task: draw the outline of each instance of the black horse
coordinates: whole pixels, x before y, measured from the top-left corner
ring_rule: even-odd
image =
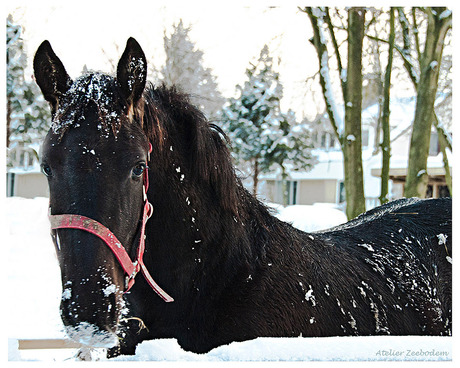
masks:
[[[402,199],[371,210],[346,224],[327,231],[307,234],[274,217],[267,208],[244,188],[234,171],[225,136],[219,127],[209,123],[198,109],[189,103],[188,97],[173,88],[146,86],[147,61],[139,44],[131,37],[118,64],[116,77],[100,73],[87,73],[73,82],[46,40],[35,54],[34,67],[36,80],[52,110],[52,126],[44,142],[41,165],[49,182],[51,215],[82,215],[95,220],[112,230],[134,261],[143,225],[144,201],[142,188],[146,175],[150,183],[147,196],[153,207],[153,215],[147,223],[144,261],[153,278],[175,301],[166,304],[142,277],[137,277],[134,286],[126,293],[125,272],[110,249],[101,238],[81,229],[58,228],[52,232],[61,268],[63,290],[61,308],[62,319],[72,338],[92,346],[113,346],[108,354],[133,354],[139,341],[158,338],[175,338],[184,349],[202,354],[220,345],[264,336],[425,335],[451,335],[451,311],[451,199]],[[153,149],[148,158],[149,142]]]

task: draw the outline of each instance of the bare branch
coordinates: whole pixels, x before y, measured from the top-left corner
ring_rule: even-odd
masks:
[[[400,52],[403,56],[404,66],[408,73],[410,78],[412,81],[415,87],[418,85],[418,81],[419,77],[417,72],[413,64],[412,59],[410,53],[411,46],[410,37],[410,27],[408,19],[404,13],[403,8],[398,7],[398,16],[399,22],[401,26],[403,34],[403,47],[401,52]]]
[[[416,16],[416,9],[414,6],[411,11],[412,15],[412,22],[413,20],[412,28],[414,36],[416,48],[416,50],[419,62],[420,62],[421,58],[421,53],[419,35],[419,31]]]
[[[385,73],[384,88],[383,98],[384,97],[381,120],[381,122],[383,137],[381,145],[382,151],[382,161],[381,184],[381,190],[380,201],[382,204],[388,201],[388,188],[390,165],[391,148],[390,141],[390,98],[391,76],[393,65],[393,51],[395,40],[395,21],[394,13],[395,9],[391,6],[390,11],[390,31],[388,43],[389,42],[388,61]]]
[[[394,49],[399,53],[403,60],[406,69],[412,82],[413,82],[415,88],[417,88],[418,80],[419,77],[417,72],[415,68],[412,63],[412,60],[409,55],[409,58],[407,55],[401,47],[395,44]],[[366,35],[368,38],[379,42],[388,43],[388,40],[382,39],[378,37],[370,35]]]
[[[346,90],[347,80],[345,76],[344,76],[342,63],[341,56],[339,50],[339,45],[338,45],[334,30],[334,27],[331,20],[328,7],[326,7],[324,19],[328,27],[329,33],[330,34],[333,45],[338,67],[342,89],[343,97],[344,101],[346,101],[347,100],[346,95]]]
[[[333,94],[332,87],[330,84],[330,78],[328,64],[328,52],[321,26],[323,20],[324,12],[318,8],[306,7],[301,10],[308,15],[311,22],[314,35],[312,42],[316,49],[319,63],[320,84],[322,89],[328,115],[333,129],[336,136],[342,144],[342,137],[339,132],[338,123],[339,118],[335,109],[336,109],[335,103],[333,100]]]

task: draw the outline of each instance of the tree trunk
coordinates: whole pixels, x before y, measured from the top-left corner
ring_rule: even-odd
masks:
[[[258,188],[258,184],[259,178],[258,180],[259,172],[259,165],[258,158],[255,158],[254,162],[254,166],[253,183],[253,193],[255,197],[257,194]]]
[[[384,98],[382,112],[382,119],[381,123],[382,129],[382,141],[381,145],[382,151],[382,160],[381,183],[381,192],[379,200],[381,204],[388,202],[388,190],[391,152],[390,141],[390,125],[389,121],[390,115],[390,98],[391,76],[393,61],[393,51],[395,39],[395,25],[394,9],[390,7],[390,28],[388,57],[388,61],[385,73],[383,97]]]
[[[8,148],[10,144],[11,127],[11,113],[12,115],[11,101],[9,97],[7,97],[7,114],[6,119],[7,117],[6,136],[6,147]]]
[[[433,123],[434,105],[438,84],[438,79],[443,49],[444,41],[447,31],[451,25],[451,16],[445,17],[440,16],[445,8],[427,8],[428,20],[425,47],[420,65],[421,67],[420,78],[417,87],[417,100],[409,153],[408,171],[404,193],[405,197],[425,197],[428,182],[427,163],[429,152],[431,129]]]
[[[288,176],[284,167],[283,165],[282,168],[282,184],[283,200],[283,204],[284,206],[288,206],[289,204],[289,192],[287,182],[287,178]]]
[[[344,176],[347,205],[346,212],[348,219],[352,219],[365,211],[364,181],[363,178],[362,155],[361,117],[362,97],[362,48],[363,44],[365,12],[364,8],[350,8],[348,12],[348,55],[347,99],[345,102],[345,127],[343,143],[344,167]]]
[[[347,205],[347,216],[350,220],[365,211],[365,204],[362,159],[361,124],[362,92],[362,48],[364,33],[365,8],[350,8],[348,26],[348,67],[347,74],[341,73],[340,77],[345,105],[345,127],[342,135],[338,125],[339,117],[336,111],[337,107],[333,99],[333,93],[330,82],[327,47],[322,29],[323,16],[325,17],[334,44],[335,37],[332,29],[332,25],[327,22],[327,13],[317,8],[306,7],[301,10],[308,14],[311,22],[314,35],[312,42],[315,47],[319,61],[320,81],[326,105],[326,110],[335,133],[341,145],[344,158],[344,181]],[[337,55],[339,65],[341,65],[339,54]],[[336,46],[335,53],[339,52]]]
[[[449,141],[446,136],[446,133],[440,125],[436,114],[434,114],[435,127],[436,127],[438,134],[438,139],[443,158],[443,167],[444,165],[446,184],[450,192],[450,196],[453,196],[452,179],[449,163],[447,155],[447,148],[449,148],[452,152],[452,148]]]
[[[452,197],[453,195],[452,178],[450,170],[449,163],[447,155],[446,147],[443,141],[440,140],[441,151],[443,156],[443,165],[445,172],[445,176],[446,184],[449,190],[450,196]]]

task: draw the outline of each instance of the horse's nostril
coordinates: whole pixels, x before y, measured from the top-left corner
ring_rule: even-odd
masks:
[[[120,311],[119,305],[122,304],[118,300],[121,296],[116,292],[106,295],[96,291],[90,294],[90,297],[81,298],[78,293],[72,290],[72,294],[64,290],[60,308],[61,317],[65,325],[74,326],[82,322],[86,322],[112,330],[115,329],[118,322]]]

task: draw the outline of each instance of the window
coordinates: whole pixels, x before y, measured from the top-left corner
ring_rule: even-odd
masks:
[[[339,185],[339,192],[338,199],[339,199],[338,203],[342,203],[346,201],[346,194],[345,189],[344,182],[340,182]]]
[[[332,149],[336,148],[337,142],[336,137],[333,135],[332,134],[330,138],[331,138],[330,148],[332,148]]]
[[[297,204],[297,187],[298,183],[297,181],[293,181],[292,184],[292,188],[291,192],[292,196],[292,201],[291,201],[293,205]]]
[[[315,131],[312,135],[312,140],[314,144],[314,147],[317,148],[318,146],[318,133],[316,132]]]
[[[367,148],[369,145],[369,129],[363,129],[362,132],[362,148]]]
[[[25,165],[25,153],[26,152],[22,151],[19,156],[19,165],[20,167],[24,167]]]
[[[323,132],[321,135],[321,140],[320,147],[323,148],[327,148],[327,135],[328,133]]]
[[[450,192],[447,185],[440,185],[438,188],[438,198],[451,197]]]
[[[433,198],[433,185],[427,185],[427,188],[425,198]]]
[[[31,153],[33,152],[28,152],[28,167],[33,167],[35,159],[35,156]]]
[[[10,197],[15,195],[15,174],[13,173],[7,173],[7,196]]]
[[[320,132],[316,132],[312,133],[312,138],[313,144],[315,148],[320,148],[326,151],[330,150],[334,150],[341,147],[338,145],[338,141],[336,138],[335,134],[330,132],[324,131],[318,131]]]
[[[297,181],[293,181],[287,180],[284,188],[283,185],[283,181],[277,181],[276,184],[277,188],[276,201],[277,202],[282,204],[291,205],[297,204],[297,197],[298,183]],[[284,202],[287,200],[287,203]]]
[[[437,132],[432,132],[430,138],[430,142],[429,155],[432,156],[437,156],[440,152],[440,148],[438,136]]]

